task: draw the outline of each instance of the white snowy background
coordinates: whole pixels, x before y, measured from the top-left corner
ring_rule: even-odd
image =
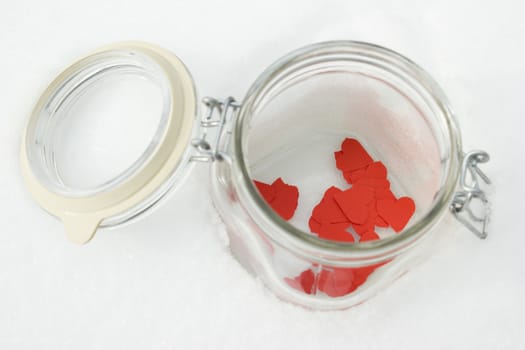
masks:
[[[525,48],[525,7],[521,1],[306,1],[157,1],[92,0],[88,1],[0,1],[0,349],[438,349],[525,349],[525,233],[520,221],[524,212]],[[494,183],[492,187],[493,217],[490,237],[483,242],[454,223],[444,228],[454,231],[449,242],[437,247],[433,256],[379,295],[360,306],[343,312],[313,312],[278,301],[236,263],[217,237],[221,227],[209,199],[205,166],[196,168],[194,176],[173,199],[147,218],[133,225],[101,233],[87,246],[76,246],[65,239],[60,223],[37,207],[22,183],[18,163],[20,134],[36,99],[53,77],[71,61],[101,45],[129,39],[152,41],[177,53],[189,67],[202,95],[241,97],[259,73],[278,57],[302,45],[324,40],[350,39],[374,42],[406,54],[432,74],[446,92],[459,117],[465,149],[480,148],[489,151],[493,160],[484,168]]]

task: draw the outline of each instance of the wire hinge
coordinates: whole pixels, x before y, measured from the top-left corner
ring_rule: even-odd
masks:
[[[202,101],[206,109],[200,122],[202,132],[199,137],[192,139],[192,146],[197,150],[197,154],[192,156],[191,160],[195,161],[206,162],[229,160],[230,158],[226,151],[231,133],[231,128],[232,122],[235,118],[238,110],[240,106],[233,97],[228,97],[223,100],[216,99],[211,97],[204,97]]]
[[[456,218],[473,233],[481,239],[485,239],[488,234],[487,229],[490,216],[490,204],[485,193],[480,185],[483,183],[488,185],[492,182],[481,170],[477,164],[488,162],[490,158],[487,152],[481,151],[472,151],[464,155],[462,165],[460,181],[460,189],[455,195],[451,204],[450,209]]]

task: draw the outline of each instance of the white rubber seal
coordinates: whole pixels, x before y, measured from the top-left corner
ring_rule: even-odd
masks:
[[[165,183],[179,166],[187,148],[190,147],[191,136],[196,113],[196,98],[193,80],[183,63],[175,56],[166,50],[150,44],[138,42],[124,42],[103,47],[77,61],[60,74],[48,87],[37,102],[23,135],[21,149],[21,170],[29,191],[43,208],[63,222],[67,236],[74,242],[85,243],[90,240],[103,220],[120,214],[140,204]],[[111,52],[139,53],[146,56],[158,65],[168,82],[171,102],[164,131],[155,147],[143,165],[128,177],[99,192],[80,195],[67,194],[50,185],[44,171],[37,171],[31,149],[35,144],[41,112],[47,107],[50,100],[57,98],[57,93],[66,83],[70,83],[79,72],[90,67],[93,58]]]

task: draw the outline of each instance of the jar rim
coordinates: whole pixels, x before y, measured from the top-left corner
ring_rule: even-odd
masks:
[[[390,49],[366,42],[343,40],[316,43],[298,49],[286,55],[267,68],[255,81],[246,94],[238,114],[233,130],[233,150],[235,158],[234,166],[242,175],[233,179],[239,196],[256,223],[262,226],[275,242],[299,254],[312,253],[322,259],[369,259],[382,260],[392,257],[408,248],[433,227],[447,211],[458,181],[461,156],[461,137],[455,116],[445,95],[438,85],[430,75],[410,59]],[[243,143],[247,124],[250,119],[254,105],[266,92],[264,91],[286,68],[311,57],[338,53],[351,53],[366,59],[374,59],[388,66],[394,67],[410,78],[431,97],[439,108],[447,129],[450,154],[448,170],[444,177],[443,185],[430,210],[407,228],[394,236],[376,241],[356,244],[330,241],[319,238],[309,232],[303,231],[280,218],[261,197],[251,178]]]

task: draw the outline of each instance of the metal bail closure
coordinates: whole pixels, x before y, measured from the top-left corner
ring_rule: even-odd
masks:
[[[200,135],[192,140],[192,146],[197,150],[198,154],[191,157],[191,161],[207,162],[211,162],[216,160],[221,161],[231,161],[226,149],[229,144],[229,140],[231,133],[231,127],[236,116],[238,110],[240,106],[232,96],[222,100],[211,97],[205,97],[201,100],[207,111],[203,114],[200,124],[202,131]]]
[[[488,162],[490,158],[487,152],[476,150],[468,153],[464,155],[462,164],[460,182],[460,189],[454,196],[450,209],[458,221],[460,222],[473,233],[481,239],[485,239],[488,235],[487,228],[490,216],[490,204],[485,193],[479,185],[483,183],[487,184],[491,183],[490,179],[484,174],[478,166],[479,163],[484,163]]]

